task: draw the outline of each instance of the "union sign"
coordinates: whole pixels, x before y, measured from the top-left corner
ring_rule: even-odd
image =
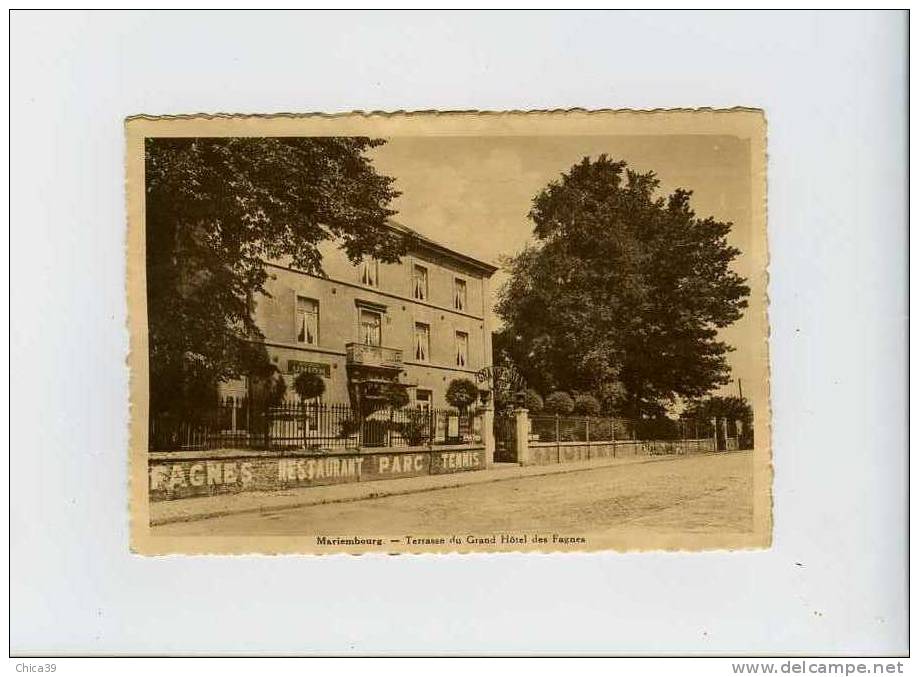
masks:
[[[287,360],[288,373],[292,374],[307,373],[313,373],[326,378],[330,378],[330,365],[326,363],[321,363],[292,360]]]

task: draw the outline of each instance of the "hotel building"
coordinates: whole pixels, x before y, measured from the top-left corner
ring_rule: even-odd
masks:
[[[475,373],[491,364],[491,329],[489,325],[489,280],[497,267],[441,245],[397,223],[389,226],[407,236],[408,250],[398,263],[385,263],[370,258],[355,266],[333,242],[320,245],[325,277],[308,274],[287,266],[267,263],[269,297],[261,294],[254,302],[254,319],[262,331],[269,357],[287,381],[289,397],[293,395],[292,382],[300,371],[313,371],[325,380],[324,402],[357,404],[377,394],[380,384],[398,383],[407,390],[411,404],[425,408],[448,408],[445,395],[449,383],[455,378],[475,379]],[[245,394],[243,382],[227,385],[226,394]]]

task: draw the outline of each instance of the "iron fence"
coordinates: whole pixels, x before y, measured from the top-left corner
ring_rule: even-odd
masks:
[[[373,447],[403,447],[474,443],[482,442],[481,418],[473,413],[446,409],[414,408],[383,408],[361,414],[345,404],[288,401],[272,407],[253,407],[247,398],[228,398],[211,410],[180,418],[167,413],[151,417],[149,443],[150,451],[165,451],[227,449],[281,450],[316,452]]]
[[[649,419],[636,420],[618,417],[586,416],[536,415],[530,418],[529,441],[554,443],[565,442],[644,441],[650,440],[673,441],[693,439],[710,439],[714,436],[712,423],[699,420]]]

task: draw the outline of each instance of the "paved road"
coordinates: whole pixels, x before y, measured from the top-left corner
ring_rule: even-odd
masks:
[[[438,534],[458,531],[484,533],[530,529],[568,531],[582,531],[586,524],[597,530],[635,527],[696,532],[749,531],[752,527],[752,452],[682,457],[669,460],[510,480],[368,500],[227,516],[191,522],[168,524],[153,528],[156,535],[205,535],[212,536],[330,534]]]

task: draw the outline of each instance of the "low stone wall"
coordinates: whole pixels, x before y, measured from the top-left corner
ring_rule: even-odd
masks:
[[[699,439],[697,440],[655,441],[643,442],[644,452],[650,455],[680,455],[692,453],[708,453],[716,451],[715,442],[713,439]]]
[[[653,441],[636,441],[626,440],[612,442],[608,441],[590,442],[529,442],[528,451],[531,465],[542,465],[586,461],[604,458],[619,458],[642,455],[663,455],[667,454],[680,455],[690,453],[714,452],[714,442],[711,438],[701,440]]]
[[[238,451],[226,450],[202,452],[161,452],[148,454],[150,501],[157,501],[251,491],[262,491],[409,477],[432,474],[445,474],[486,468],[485,448],[479,444],[430,448],[425,447],[355,451],[323,454],[279,454],[275,452]]]

